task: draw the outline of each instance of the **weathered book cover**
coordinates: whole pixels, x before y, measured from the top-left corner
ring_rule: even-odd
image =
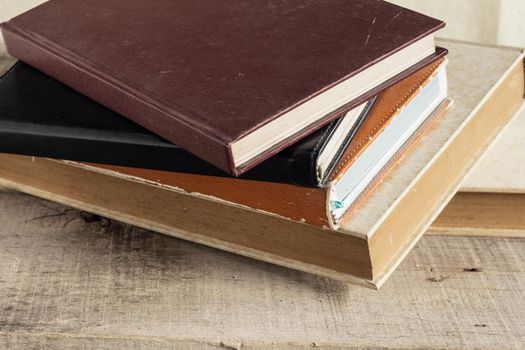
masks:
[[[52,0],[1,25],[7,47],[11,54],[154,132],[225,171],[239,175],[298,140],[332,121],[342,113],[369,99],[384,83],[388,84],[408,73],[412,66],[435,52],[431,34],[444,26],[442,22],[380,0],[345,0],[305,2],[301,0],[283,1],[180,1],[162,0],[154,1],[96,0],[90,1]]]

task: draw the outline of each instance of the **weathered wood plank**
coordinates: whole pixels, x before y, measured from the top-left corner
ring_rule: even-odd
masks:
[[[446,208],[434,222],[431,229],[426,233],[446,235],[477,236],[487,236],[494,235],[508,237],[521,237],[525,238],[525,194],[507,193],[479,193],[461,192],[456,194],[452,201],[448,204]]]
[[[376,292],[260,262],[80,213],[62,206],[17,193],[0,190],[0,347],[11,349],[61,348],[206,349],[215,347],[253,349],[275,346],[292,349],[319,347],[323,348],[450,349],[462,348],[497,349],[521,349],[525,343],[525,239],[508,239],[449,237],[425,237],[381,291]]]

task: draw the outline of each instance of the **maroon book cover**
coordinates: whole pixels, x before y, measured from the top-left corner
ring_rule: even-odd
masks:
[[[290,144],[316,130],[368,98],[386,84],[390,84],[408,74],[414,64],[431,55],[429,36],[444,26],[442,22],[380,0],[221,0],[89,0],[52,0],[3,24],[2,30],[9,53],[218,167],[235,175],[242,173]],[[351,87],[364,81],[374,84],[357,89]]]

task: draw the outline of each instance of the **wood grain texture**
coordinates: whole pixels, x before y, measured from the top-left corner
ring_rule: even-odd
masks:
[[[308,274],[252,260],[79,212],[63,206],[14,192],[0,191],[0,348],[11,349],[146,349],[309,349],[313,348],[330,349],[522,349],[525,342],[525,239],[510,239],[447,237],[425,237],[379,293]]]
[[[525,194],[514,193],[481,193],[459,192],[453,199],[432,225],[430,233],[435,234],[474,236],[494,235],[508,237],[525,237]]]

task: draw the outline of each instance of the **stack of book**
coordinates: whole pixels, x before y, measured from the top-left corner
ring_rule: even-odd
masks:
[[[380,0],[286,1],[154,1],[95,0],[87,2],[52,0],[1,25],[8,52],[20,60],[0,79],[0,183],[42,197],[133,224],[266,261],[372,287],[380,286],[450,199],[464,175],[509,115],[508,111],[496,117],[476,109],[465,119],[450,118],[446,66],[447,49],[436,47],[433,36],[445,23]],[[500,106],[511,109],[523,97],[523,71],[515,62],[493,98],[505,99]]]

